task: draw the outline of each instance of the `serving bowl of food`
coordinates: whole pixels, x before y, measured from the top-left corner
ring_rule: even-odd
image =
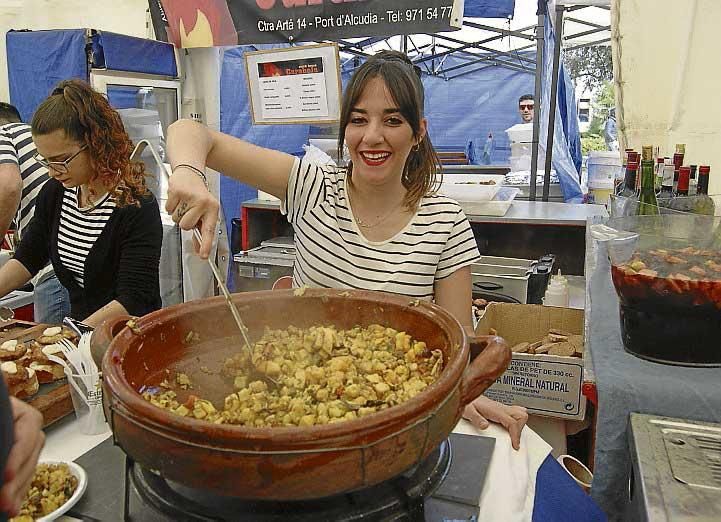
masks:
[[[117,444],[135,461],[169,479],[190,487],[243,498],[274,500],[296,500],[317,498],[368,487],[393,477],[422,460],[448,436],[460,417],[464,406],[490,386],[509,364],[510,352],[503,339],[493,336],[469,339],[458,322],[448,312],[431,303],[379,292],[309,289],[254,292],[233,295],[253,342],[253,360],[250,364],[223,298],[210,298],[167,308],[137,319],[123,318],[103,326],[93,335],[94,353],[105,352],[102,361],[105,411]],[[481,352],[469,365],[470,351]]]
[[[73,462],[41,461],[37,466],[29,489],[22,504],[19,515],[12,518],[10,522],[49,522],[58,518],[71,509],[81,498],[87,487],[87,476],[83,468]]]
[[[717,218],[687,214],[652,216],[639,216],[611,219],[605,224],[611,230],[606,241],[613,282],[620,301],[621,331],[625,349],[638,356],[659,362],[697,366],[721,366],[721,356],[718,341],[721,336],[721,229]]]

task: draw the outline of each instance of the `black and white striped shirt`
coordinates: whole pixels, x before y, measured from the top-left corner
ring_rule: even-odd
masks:
[[[58,254],[61,262],[73,275],[80,287],[84,287],[85,262],[88,254],[105,227],[116,206],[115,200],[107,193],[96,205],[86,208],[80,208],[78,202],[78,188],[64,190],[58,233]]]
[[[383,291],[431,300],[434,294],[434,282],[449,276],[457,270],[473,263],[480,255],[469,223],[459,204],[450,198],[437,195],[422,198],[416,213],[404,229],[388,240],[380,242],[371,242],[361,234],[348,204],[345,171],[331,167],[321,167],[307,161],[296,159],[289,181],[286,198],[282,203],[282,212],[286,213],[295,233],[296,255],[293,280],[294,286],[365,289]]]
[[[8,163],[18,165],[22,180],[22,189],[20,205],[16,217],[20,237],[34,214],[36,198],[44,183],[48,180],[47,169],[38,163],[34,158],[36,148],[32,138],[30,125],[22,123],[12,123],[0,126],[0,164]]]

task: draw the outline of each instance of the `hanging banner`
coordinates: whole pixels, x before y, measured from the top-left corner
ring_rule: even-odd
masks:
[[[179,47],[202,47],[226,45],[302,42],[378,36],[386,37],[402,34],[433,33],[460,29],[463,17],[463,0],[150,0],[151,4],[160,2],[162,9],[155,5],[150,14],[155,18],[162,16],[164,20],[154,22],[154,26],[165,26],[169,42]]]

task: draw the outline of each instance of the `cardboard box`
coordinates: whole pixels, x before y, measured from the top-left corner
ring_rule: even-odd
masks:
[[[485,392],[486,396],[499,402],[524,406],[532,414],[574,420],[581,420],[585,417],[586,399],[582,393],[583,375],[583,359],[579,357],[568,357],[537,354],[514,353],[509,369]],[[504,303],[490,303],[476,328],[476,335],[487,335],[492,327],[512,346],[522,342],[534,342],[543,338],[550,329],[558,329],[573,334],[584,335],[584,311],[575,309]]]

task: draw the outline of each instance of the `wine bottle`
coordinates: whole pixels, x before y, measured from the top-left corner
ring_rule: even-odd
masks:
[[[660,192],[657,199],[660,206],[667,206],[671,199],[673,194],[673,188],[674,166],[670,158],[665,158],[663,169],[662,183]]]
[[[696,213],[708,215],[715,215],[715,205],[713,200],[708,195],[708,189],[710,170],[710,166],[701,165],[698,170],[697,193],[694,199],[694,212]]]
[[[643,146],[642,150],[641,171],[641,183],[638,207],[638,215],[657,215],[660,213],[656,196],[654,184],[654,167],[652,146]]]
[[[676,193],[680,173],[680,169],[682,165],[683,161],[684,155],[683,153],[678,152],[679,148],[684,146],[680,144],[675,147],[677,151],[673,157],[674,172],[673,183],[673,192]]]
[[[679,170],[679,178],[676,192],[668,207],[678,211],[689,212],[693,211],[692,198],[688,198],[690,175],[690,167],[686,166],[682,166]]]
[[[655,170],[655,187],[658,193],[660,190],[662,184],[663,176],[664,157],[657,157],[656,161]]]
[[[638,194],[637,194],[636,190],[638,169],[638,163],[634,162],[629,162],[626,168],[625,179],[623,188],[619,194],[620,196],[628,198],[636,198]]]
[[[638,206],[638,193],[636,189],[638,174],[638,162],[629,162],[627,165],[624,186],[618,196],[625,199],[619,201],[623,204],[622,214],[625,216],[636,215]]]
[[[690,165],[690,170],[689,193],[690,196],[695,196],[697,192],[697,165]]]
[[[633,152],[633,149],[629,148],[626,148],[623,155],[622,160],[622,169],[616,172],[616,175],[614,181],[614,194],[619,195],[622,190],[624,186],[625,174],[627,168],[629,157],[629,153]]]

